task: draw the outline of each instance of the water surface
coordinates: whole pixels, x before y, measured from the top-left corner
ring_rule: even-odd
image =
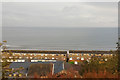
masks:
[[[34,27],[3,27],[3,31],[2,29],[3,34],[1,35],[3,35],[2,39],[8,41],[7,44],[9,49],[32,49],[49,50],[67,50],[71,49],[78,50],[109,50],[113,49],[112,50],[116,49],[116,43],[118,40],[118,35],[117,28],[52,28]]]

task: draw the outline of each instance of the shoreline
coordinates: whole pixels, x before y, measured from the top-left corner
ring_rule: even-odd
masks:
[[[78,51],[76,50],[83,51],[116,51],[118,49],[114,48],[116,49],[82,49],[84,48],[78,49],[15,49],[11,48],[13,49],[4,49],[7,50],[24,50],[37,51],[35,50],[40,51],[66,51],[73,50]]]
[[[107,53],[116,52],[118,50],[107,50],[109,51],[105,50],[6,50],[8,49],[1,51],[3,52],[11,52],[22,53],[20,52],[25,53],[66,53],[67,55],[68,51],[70,53],[92,53],[90,52],[95,53]]]

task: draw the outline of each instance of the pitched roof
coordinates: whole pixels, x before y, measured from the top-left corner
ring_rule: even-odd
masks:
[[[35,74],[35,73],[40,76],[45,76],[51,72],[52,74],[52,64],[43,63],[39,63],[37,64],[31,64],[28,71],[28,76],[34,76]]]
[[[35,64],[44,64],[42,65],[47,64],[52,64],[50,63],[54,64],[54,73],[57,73],[61,71],[62,69],[63,71],[63,61],[58,61],[54,62],[14,62],[10,64],[9,68],[18,68],[23,67],[25,70],[25,73],[29,72],[25,69],[28,69],[29,69],[30,65]]]

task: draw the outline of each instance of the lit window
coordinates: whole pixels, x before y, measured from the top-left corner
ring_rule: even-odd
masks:
[[[51,55],[54,56],[54,54]]]
[[[89,59],[91,59],[90,57]]]
[[[44,55],[47,56],[47,54]]]
[[[107,59],[104,60],[107,61]]]
[[[25,62],[25,60],[21,60],[21,62]]]
[[[10,61],[13,62],[13,60]]]
[[[13,61],[16,62],[17,62],[17,60]]]
[[[11,58],[13,57],[8,57]]]
[[[78,64],[77,60],[76,62],[75,60],[74,64]]]
[[[54,59],[54,57],[51,58]]]
[[[81,60],[84,60],[84,58],[81,58]]]
[[[72,60],[72,57],[70,57],[70,60]]]
[[[8,59],[7,62],[10,62]]]

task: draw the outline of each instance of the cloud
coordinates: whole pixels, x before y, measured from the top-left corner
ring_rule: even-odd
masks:
[[[83,2],[75,3],[71,2],[71,3],[64,2],[58,3],[41,3],[43,2],[37,3],[24,3],[26,2],[17,3],[13,2],[15,3],[3,3],[3,26],[20,27],[18,26],[25,27],[117,27],[117,16],[118,18],[117,11],[117,3],[102,2],[98,2],[96,3],[92,2],[86,3],[88,2],[82,3]]]

